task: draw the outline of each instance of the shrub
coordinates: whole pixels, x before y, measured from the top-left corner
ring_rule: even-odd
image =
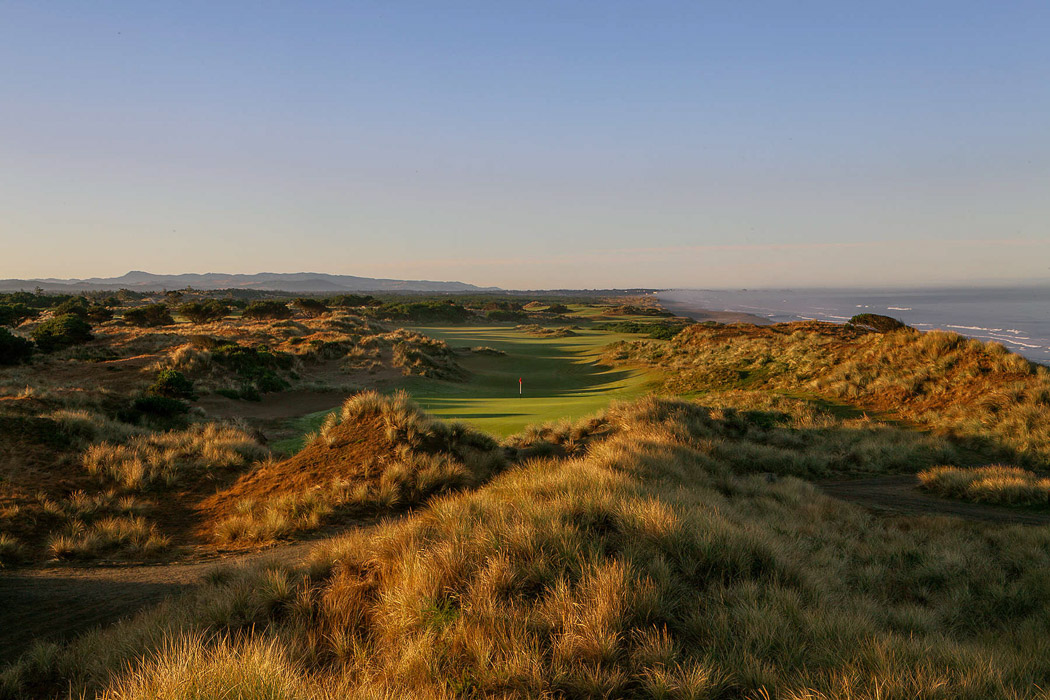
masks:
[[[570,313],[570,309],[566,306],[562,304],[555,303],[550,305],[546,310],[548,313],[557,314],[565,314]]]
[[[25,339],[11,333],[6,329],[0,326],[0,365],[13,365],[23,362],[31,356],[33,350],[32,343]]]
[[[293,305],[297,308],[306,316],[312,318],[319,316],[329,311],[329,307],[321,300],[310,298],[298,298],[294,300]]]
[[[125,311],[123,316],[125,321],[134,325],[142,327],[155,327],[174,324],[174,321],[167,306],[160,304],[152,304],[145,306],[132,308]]]
[[[385,304],[370,310],[369,315],[378,318],[424,322],[429,321],[464,322],[474,317],[473,313],[464,307],[452,301],[425,301],[427,302],[393,303]]]
[[[595,328],[617,332],[646,334],[653,339],[669,340],[679,333],[686,325],[680,324],[653,322],[624,321],[624,322],[598,324]]]
[[[228,344],[219,347],[212,351],[212,361],[233,371],[244,383],[239,392],[239,397],[258,401],[258,393],[281,391],[290,385],[277,374],[277,370],[289,370],[293,365],[294,357],[288,353],[271,351],[263,347],[257,348]]]
[[[100,323],[111,320],[114,315],[111,309],[104,305],[95,304],[88,307],[87,312],[87,319],[96,323]]]
[[[852,325],[879,332],[888,332],[908,327],[904,323],[894,318],[882,315],[869,313],[854,315],[848,323]]]
[[[229,310],[228,306],[224,303],[215,299],[211,299],[203,302],[190,302],[182,304],[178,308],[178,312],[189,319],[191,322],[200,324],[218,320],[226,316]]]
[[[146,395],[133,400],[131,407],[132,413],[131,417],[133,422],[137,414],[144,414],[148,416],[165,419],[170,419],[188,413],[190,407],[184,402],[177,399],[153,395]]]
[[[62,349],[87,342],[92,339],[91,328],[87,321],[79,316],[71,314],[54,317],[42,323],[32,331],[32,338],[40,349],[46,352]]]
[[[501,310],[496,310],[489,311],[485,314],[487,319],[493,321],[518,322],[529,320],[528,314],[523,311]]]
[[[329,301],[332,306],[347,307],[353,307],[372,306],[382,303],[370,295],[361,295],[349,294],[330,297]]]
[[[284,302],[274,301],[256,301],[248,304],[245,309],[243,314],[245,318],[260,320],[269,319],[285,319],[291,316],[292,312]]]
[[[158,372],[155,382],[148,388],[148,394],[156,396],[178,399],[183,398],[191,398],[193,394],[193,384],[183,373],[172,369],[166,369]]]
[[[78,316],[86,320],[88,316],[89,301],[83,297],[71,297],[53,308],[53,313],[57,316],[71,314]]]
[[[20,303],[14,303],[12,304],[0,304],[0,326],[16,326],[23,321],[35,316],[37,312],[24,304]]]

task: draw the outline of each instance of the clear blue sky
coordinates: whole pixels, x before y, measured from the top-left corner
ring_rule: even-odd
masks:
[[[746,286],[925,283],[1050,279],[1050,2],[592,2],[431,2],[334,3],[144,2],[2,2],[0,18],[0,277],[87,277],[141,269],[157,272],[319,271],[359,275],[459,280],[507,287]]]

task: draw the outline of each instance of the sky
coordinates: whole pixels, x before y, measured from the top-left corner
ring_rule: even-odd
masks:
[[[1040,2],[542,2],[7,2],[0,2],[0,278],[117,276],[131,269],[155,272],[318,272],[415,279],[455,280],[511,288],[866,286],[1050,282],[1050,3]]]

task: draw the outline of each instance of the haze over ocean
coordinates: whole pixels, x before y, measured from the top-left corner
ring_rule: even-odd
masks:
[[[658,293],[659,299],[668,309],[683,315],[702,310],[743,312],[766,318],[773,322],[786,322],[812,319],[842,323],[858,313],[872,313],[890,316],[920,330],[944,329],[982,340],[1000,342],[1009,349],[1041,364],[1050,364],[1050,286],[1019,286],[995,288],[917,289],[899,288],[877,289],[844,288],[840,289],[728,290],[670,290]]]

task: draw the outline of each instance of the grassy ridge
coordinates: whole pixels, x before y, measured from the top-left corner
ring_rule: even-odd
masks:
[[[1050,532],[1045,528],[981,528],[946,519],[884,520],[822,495],[804,480],[757,475],[748,448],[760,438],[812,429],[813,438],[777,447],[800,461],[827,459],[844,469],[853,459],[836,452],[820,427],[862,432],[871,427],[815,414],[802,402],[782,400],[778,426],[742,394],[739,410],[652,399],[613,408],[605,418],[615,428],[578,458],[537,460],[505,472],[473,492],[447,496],[396,522],[358,531],[317,551],[304,571],[274,565],[217,575],[201,591],[65,648],[40,647],[2,675],[2,686],[10,695],[94,694],[123,699],[211,697],[389,697],[974,698],[1038,698],[1050,682]]]
[[[883,334],[819,321],[758,327],[742,325],[712,327],[690,326],[668,343],[645,341],[621,344],[610,349],[608,361],[643,362],[667,372],[667,388],[675,393],[720,391],[737,387],[789,393],[807,392],[901,419],[926,429],[948,430],[1001,459],[1043,464],[1050,459],[1050,368],[1037,365],[995,343],[985,343],[942,331],[922,333],[907,328]]]

